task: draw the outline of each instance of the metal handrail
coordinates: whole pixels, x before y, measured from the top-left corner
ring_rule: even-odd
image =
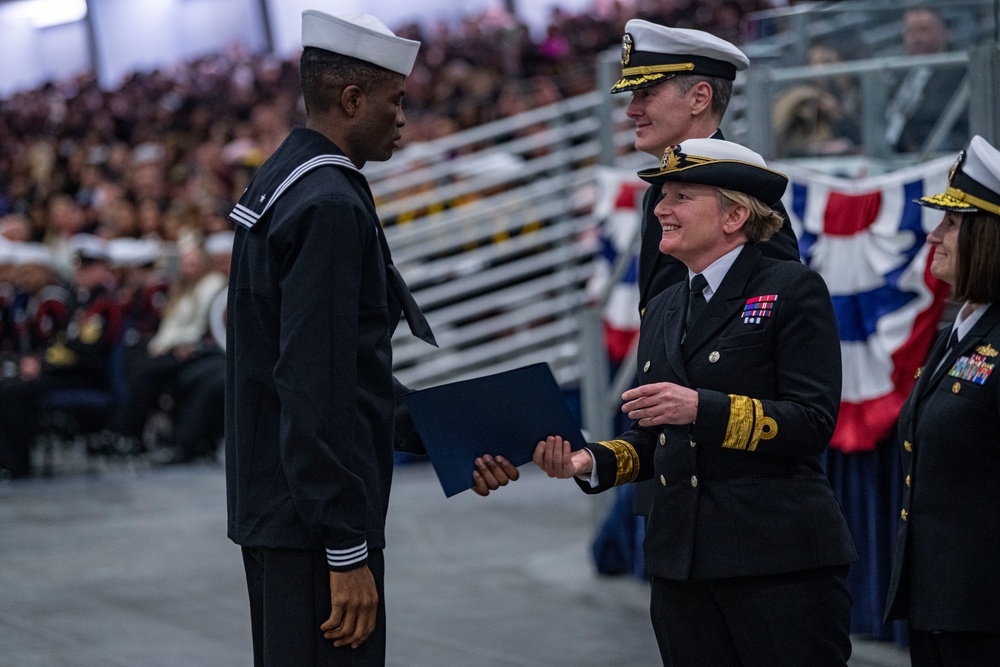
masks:
[[[908,70],[917,67],[935,67],[966,66],[969,61],[969,54],[964,51],[908,56],[886,56],[821,65],[769,68],[769,80],[776,83],[794,82],[819,78],[827,78],[835,76],[876,72]]]

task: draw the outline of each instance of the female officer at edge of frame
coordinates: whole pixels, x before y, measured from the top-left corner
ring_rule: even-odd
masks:
[[[840,342],[831,298],[821,277],[800,263],[763,258],[757,245],[779,229],[782,219],[761,202],[780,200],[788,178],[767,168],[763,158],[747,148],[719,139],[693,139],[667,149],[659,168],[640,172],[641,178],[661,188],[665,198],[654,209],[662,230],[660,252],[672,254],[688,268],[688,277],[651,300],[642,320],[638,353],[639,387],[625,392],[623,409],[633,421],[630,430],[611,441],[590,443],[577,451],[557,435],[539,443],[533,460],[552,477],[573,478],[587,494],[650,478],[655,482],[643,557],[651,577],[651,620],[664,664],[672,667],[761,665],[795,667],[845,666],[852,648],[849,637],[850,597],[846,584],[848,564],[857,558],[845,519],[818,460],[833,434],[841,396]]]
[[[898,433],[903,446],[904,496],[887,603],[886,620],[906,620],[909,624],[911,661],[914,666],[965,667],[996,665],[1000,649],[1000,433],[1000,373],[993,375],[1000,351],[1000,151],[976,135],[951,171],[947,192],[917,200],[920,205],[945,211],[943,221],[926,237],[934,250],[930,272],[953,287],[953,299],[964,303],[953,325],[944,329],[937,339],[900,414]]]

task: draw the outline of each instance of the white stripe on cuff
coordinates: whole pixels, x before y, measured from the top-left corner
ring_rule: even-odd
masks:
[[[338,550],[326,549],[327,560],[330,567],[346,567],[366,560],[368,556],[367,542],[363,542],[360,546],[343,550]]]

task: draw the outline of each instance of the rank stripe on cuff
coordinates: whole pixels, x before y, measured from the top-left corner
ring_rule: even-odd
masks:
[[[639,471],[639,461],[637,452],[631,444],[623,440],[614,440],[612,441],[599,441],[598,444],[611,450],[615,456],[616,462],[616,477],[614,485],[617,486],[635,481]]]
[[[356,564],[365,561],[368,556],[367,541],[358,546],[348,549],[340,550],[326,549],[327,562],[330,567],[341,568]]]
[[[764,415],[761,401],[753,399],[755,414],[753,435],[748,447],[748,451],[755,451],[760,440],[769,440],[777,435],[777,422],[773,419]]]
[[[725,437],[722,444],[722,448],[745,450],[752,434],[753,424],[753,402],[749,397],[730,394],[730,412]]]
[[[725,436],[722,447],[732,449],[755,451],[761,440],[769,440],[777,436],[778,426],[774,419],[764,415],[762,401],[744,396],[730,394],[730,413]]]

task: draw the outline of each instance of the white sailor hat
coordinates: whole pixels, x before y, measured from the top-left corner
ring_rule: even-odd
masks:
[[[368,14],[357,13],[334,16],[315,10],[305,10],[302,14],[302,47],[314,47],[355,58],[407,76],[411,73],[421,42],[398,37],[377,18]]]
[[[950,172],[948,187],[944,193],[925,197],[915,200],[920,205],[947,211],[960,212],[975,212],[980,210],[1000,215],[1000,152],[986,141],[983,137],[976,135],[972,139],[967,150],[962,152]]]
[[[203,243],[203,247],[206,253],[211,256],[224,255],[231,254],[235,237],[235,232],[228,230],[214,233],[206,237]]]
[[[758,199],[769,206],[779,201],[787,185],[788,178],[783,174],[768,168],[762,156],[746,147],[727,141],[711,138],[686,140],[679,145],[669,147],[664,154],[659,167],[638,172],[639,177],[653,185],[661,185],[665,182],[676,182],[707,185],[742,192]]]
[[[626,23],[621,50],[622,77],[612,88],[611,93],[624,92],[657,84],[673,75],[682,74],[696,74],[734,80],[737,71],[747,70],[750,61],[737,47],[722,39],[703,31],[668,27],[633,18]]]
[[[113,267],[140,267],[154,263],[160,256],[160,246],[158,241],[151,239],[121,238],[113,238],[107,242],[107,253]]]
[[[72,236],[69,240],[69,246],[72,252],[73,256],[81,260],[85,260],[107,262],[110,258],[108,252],[107,242],[103,239],[95,235],[80,233]]]
[[[32,242],[23,242],[19,243],[12,243],[9,248],[10,256],[9,264],[23,266],[31,265],[51,268],[55,268],[54,254],[51,248],[45,244]]]

